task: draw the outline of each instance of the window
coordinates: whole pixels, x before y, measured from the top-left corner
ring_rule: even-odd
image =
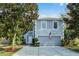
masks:
[[[56,25],[58,25],[56,21],[54,23],[54,29],[57,29],[58,26]]]
[[[52,21],[47,21],[47,29],[52,29],[52,23],[53,25]]]
[[[46,29],[46,21],[41,21],[41,29]]]

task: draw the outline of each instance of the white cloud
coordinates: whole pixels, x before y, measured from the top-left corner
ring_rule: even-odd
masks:
[[[60,6],[63,6],[64,4],[65,3],[60,3]]]
[[[68,5],[68,3],[59,3],[61,7],[62,6],[65,5],[63,4]]]

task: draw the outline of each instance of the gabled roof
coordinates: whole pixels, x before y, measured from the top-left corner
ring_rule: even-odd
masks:
[[[26,35],[24,36],[29,35],[33,35],[33,31],[29,31],[23,35]]]
[[[37,20],[62,20],[64,19],[58,18],[50,18],[46,17],[44,18],[40,18]]]

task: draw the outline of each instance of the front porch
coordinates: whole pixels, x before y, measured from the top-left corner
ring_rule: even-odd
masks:
[[[28,31],[24,36],[24,40],[26,45],[31,45],[32,43],[33,35],[33,31]]]

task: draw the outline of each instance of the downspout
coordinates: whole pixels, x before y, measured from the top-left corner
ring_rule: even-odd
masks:
[[[33,35],[34,33],[33,38],[35,38],[35,19],[33,22]]]

